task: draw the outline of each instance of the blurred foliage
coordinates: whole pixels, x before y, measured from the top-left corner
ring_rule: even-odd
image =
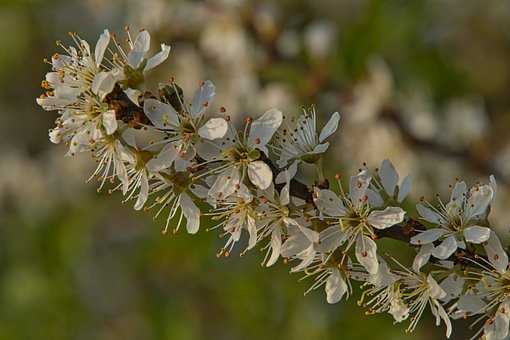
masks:
[[[328,306],[321,291],[302,296],[310,282],[297,282],[299,275],[288,275],[288,266],[281,263],[269,269],[260,267],[261,255],[254,251],[241,258],[216,259],[215,253],[222,246],[216,231],[190,235],[162,236],[158,231],[161,221],[153,222],[149,215],[136,213],[117,196],[97,195],[91,185],[80,184],[86,176],[86,167],[62,158],[64,151],[49,144],[46,133],[56,116],[37,107],[34,98],[40,94],[39,83],[48,67],[41,61],[55,52],[55,39],[66,40],[65,31],[77,31],[92,42],[105,26],[119,33],[126,22],[151,30],[155,41],[168,41],[174,46],[168,71],[188,85],[208,76],[219,84],[221,98],[240,113],[263,109],[273,99],[297,109],[298,105],[315,103],[325,113],[350,104],[357,85],[371,77],[367,66],[374,57],[384,60],[393,75],[390,103],[416,87],[426,97],[440,128],[435,137],[459,126],[444,126],[441,108],[453,98],[474,95],[482,98],[490,126],[487,133],[465,147],[494,155],[505,148],[510,117],[510,29],[510,6],[499,1],[306,1],[231,1],[27,0],[0,0],[0,137],[0,285],[0,339],[341,339],[441,339],[444,330],[433,328],[433,319],[424,320],[412,336],[406,335],[400,325],[393,326],[390,316],[366,317],[356,305],[359,291],[347,302]],[[407,170],[422,169],[430,171],[417,176],[431,193],[438,189],[432,179],[444,157],[417,154],[413,159],[403,158]],[[329,163],[343,170],[345,159],[364,153],[359,150],[339,151]],[[355,131],[363,137],[372,135],[365,119]],[[454,332],[459,339],[467,338],[462,323]],[[453,159],[450,172],[464,174]],[[389,250],[399,252],[402,246],[388,241]],[[348,140],[363,139],[356,135],[340,132]],[[379,161],[386,157],[385,151],[376,151]],[[409,259],[409,253],[400,251],[399,257]],[[347,118],[356,118],[356,113],[347,113]],[[396,152],[392,143],[388,148]]]

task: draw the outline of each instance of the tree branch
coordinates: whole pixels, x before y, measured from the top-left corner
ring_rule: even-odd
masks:
[[[402,118],[399,111],[393,107],[388,106],[383,108],[380,114],[380,118],[391,122],[396,125],[400,132],[402,137],[407,144],[414,148],[438,154],[447,157],[459,160],[478,173],[486,175],[489,174],[493,174],[498,180],[500,182],[506,185],[510,184],[510,179],[504,174],[496,168],[491,160],[473,153],[470,148],[455,149],[447,145],[442,144],[432,140],[428,140],[417,137],[411,131],[406,123]]]

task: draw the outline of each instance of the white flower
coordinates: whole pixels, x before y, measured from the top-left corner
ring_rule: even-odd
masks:
[[[308,111],[304,110],[302,115],[285,120],[275,136],[274,141],[270,146],[278,158],[277,163],[280,168],[286,167],[290,162],[295,168],[299,162],[315,163],[319,158],[319,156],[327,150],[329,146],[329,142],[324,141],[337,130],[340,118],[340,114],[336,112],[332,114],[328,122],[318,135],[316,124],[316,116],[315,107]],[[295,172],[291,175],[294,176]]]
[[[468,279],[478,284],[467,290],[451,308],[456,310],[451,314],[457,317],[466,317],[481,314],[477,321],[485,319],[484,326],[475,334],[474,338],[483,332],[486,339],[502,340],[507,338],[509,332],[510,318],[510,293],[508,289],[510,281],[510,271],[506,269],[502,271],[497,269],[492,263],[480,257],[477,263],[482,269],[480,272],[470,271]]]
[[[219,174],[214,184],[209,191],[209,195],[214,198],[219,199],[227,197],[233,193],[244,180],[247,174],[249,181],[258,188],[263,190],[268,188],[271,184],[273,180],[273,174],[269,166],[262,160],[263,156],[268,156],[268,151],[266,146],[282,122],[282,114],[279,110],[271,109],[254,121],[248,120],[243,135],[237,134],[230,123],[229,128],[225,137],[221,140],[215,143],[218,153],[210,158],[219,164],[209,172]]]
[[[301,216],[291,216],[290,197],[289,189],[291,184],[287,182],[279,193],[275,191],[272,184],[267,190],[262,192],[263,196],[259,198],[259,203],[256,208],[257,218],[257,238],[256,242],[258,243],[270,236],[270,240],[266,246],[267,250],[263,262],[268,267],[274,265],[280,256],[282,247],[284,233],[289,225],[299,225],[295,218]]]
[[[156,182],[151,185],[150,192],[159,195],[148,209],[150,209],[156,206],[161,206],[155,216],[156,219],[162,211],[168,208],[169,210],[163,234],[167,233],[171,221],[176,217],[177,223],[174,228],[174,234],[178,231],[185,217],[186,221],[186,229],[188,233],[193,234],[198,232],[200,225],[200,210],[193,201],[192,197],[198,189],[199,185],[194,183],[190,173],[188,172],[162,171],[156,175]]]
[[[366,283],[362,287],[370,287],[365,289],[359,303],[369,308],[367,314],[383,313],[386,312],[392,315],[396,322],[401,322],[408,318],[409,314],[409,309],[403,298],[403,293],[400,288],[401,285],[398,281],[400,277],[397,274],[393,273],[385,261],[379,257],[379,271],[375,274],[356,275]]]
[[[383,210],[373,210],[368,203],[367,191],[369,187],[371,178],[365,169],[356,176],[351,177],[350,182],[350,191],[348,196],[343,192],[338,196],[330,190],[324,190],[316,189],[314,193],[314,201],[320,213],[321,217],[337,228],[337,232],[341,234],[343,242],[347,242],[345,248],[345,252],[349,251],[354,244],[355,246],[355,253],[357,261],[364,266],[370,274],[376,274],[378,269],[377,252],[377,245],[373,240],[376,236],[374,229],[385,229],[390,227],[403,221],[405,213],[400,207],[387,207]]]
[[[400,278],[396,282],[404,303],[407,306],[409,315],[411,316],[410,323],[406,331],[412,332],[415,328],[428,304],[432,313],[435,317],[437,327],[443,321],[446,326],[446,337],[449,338],[452,331],[451,321],[440,301],[446,298],[447,294],[434,278],[431,274],[417,273],[411,271],[400,265],[402,270],[393,272]]]
[[[326,294],[326,299],[329,304],[334,304],[340,302],[345,296],[346,300],[352,293],[352,286],[350,282],[350,277],[352,268],[350,263],[343,266],[337,264],[329,263],[326,265],[318,266],[310,271],[306,271],[306,276],[314,276],[314,282],[310,288],[304,293],[307,294],[313,290],[314,290],[323,286]]]
[[[219,202],[217,207],[211,213],[206,214],[214,217],[213,220],[222,220],[213,228],[223,228],[224,232],[223,236],[228,236],[227,242],[218,254],[218,256],[222,255],[227,256],[231,253],[234,246],[240,240],[243,229],[247,231],[249,235],[248,245],[247,250],[253,248],[257,241],[257,229],[256,222],[257,214],[254,209],[253,202],[253,196],[245,185],[240,185],[227,199]]]
[[[483,219],[494,196],[494,188],[490,185],[477,185],[468,190],[465,182],[457,182],[453,188],[449,202],[445,205],[439,198],[439,207],[437,208],[427,202],[418,204],[417,209],[422,219],[438,226],[419,233],[411,239],[411,244],[420,245],[430,245],[437,241],[442,241],[438,246],[427,246],[427,250],[429,254],[439,259],[443,260],[449,257],[459,248],[465,248],[465,242],[475,244],[484,244],[489,251],[495,251],[500,255],[502,249],[497,238],[491,238],[491,230],[487,227],[478,224],[483,223]],[[422,250],[421,258],[425,258],[429,255]],[[421,265],[423,265],[428,261],[422,261]],[[496,260],[493,256],[492,260]]]
[[[196,92],[191,105],[181,104],[182,110],[177,111],[169,104],[151,98],[144,100],[144,112],[151,122],[154,127],[165,132],[166,135],[164,139],[155,144],[172,144],[172,158],[166,157],[168,161],[164,166],[169,168],[178,156],[189,160],[194,158],[197,150],[197,145],[205,142],[205,140],[216,140],[224,137],[229,126],[224,118],[215,118],[207,119],[205,116],[205,111],[212,103],[215,93],[215,87],[211,81],[204,81]],[[169,153],[168,148],[162,152]]]
[[[309,271],[311,265],[321,265],[325,263],[333,252],[341,243],[340,234],[336,232],[336,227],[330,227],[319,232],[309,228],[305,219],[296,220],[296,224],[291,223],[287,224],[288,236],[282,247],[281,252],[282,257],[301,260],[299,264],[291,269],[291,272],[297,272],[305,270]]]
[[[95,53],[92,55],[89,44],[72,33],[77,48],[60,45],[69,55],[55,54],[52,58],[53,72],[48,72],[41,86],[49,91],[37,99],[37,103],[47,110],[58,110],[61,115],[56,121],[56,127],[49,132],[51,142],[58,143],[63,141],[70,144],[69,154],[73,155],[76,153],[92,149],[102,138],[113,134],[117,128],[116,112],[103,102],[107,94],[112,91],[117,79],[112,76],[108,77],[104,76],[111,73],[109,67],[103,62],[105,52],[110,42],[110,34],[106,29],[101,35],[96,45]]]
[[[382,162],[380,167],[377,172],[378,176],[379,177],[371,182],[372,186],[367,192],[370,204],[375,207],[379,207],[384,205],[385,199],[389,199],[391,202],[402,203],[411,191],[411,176],[406,176],[399,185],[399,176],[392,163],[387,159]]]
[[[154,177],[154,173],[149,170],[148,163],[155,157],[154,153],[142,147],[140,139],[141,131],[130,128],[126,128],[122,134],[122,139],[127,145],[131,147],[129,155],[125,160],[126,170],[127,168],[128,184],[127,188],[123,188],[123,193],[127,196],[124,201],[125,202],[133,198],[137,198],[134,207],[135,210],[141,210],[147,201],[150,191],[149,180]]]
[[[118,139],[113,138],[109,138],[94,152],[93,156],[96,160],[98,165],[89,179],[89,181],[96,176],[101,181],[98,190],[101,190],[105,183],[109,178],[112,182],[115,176],[121,181],[122,191],[125,195],[129,186],[129,178],[127,174],[127,170],[124,162],[132,157],[126,148]]]
[[[126,202],[132,198],[136,198],[136,201],[134,207],[135,210],[141,210],[145,204],[148,198],[149,192],[149,179],[153,176],[148,171],[144,165],[143,154],[138,153],[131,163],[127,163],[128,187],[126,191],[127,197],[125,200]]]
[[[75,34],[70,34],[75,41],[76,47],[59,44],[64,50],[66,54],[54,54],[51,62],[53,70],[47,74],[41,86],[48,91],[37,99],[37,103],[47,110],[58,110],[61,115],[56,122],[56,127],[50,131],[50,140],[55,143],[65,142],[70,144],[69,154],[73,155],[79,152],[88,151],[96,147],[96,143],[101,142],[103,138],[114,134],[118,127],[117,119],[120,114],[117,107],[111,101],[110,95],[115,92],[114,98],[124,92],[128,98],[135,98],[138,90],[130,89],[139,87],[143,81],[143,74],[163,62],[168,56],[170,48],[162,44],[162,51],[148,60],[144,59],[144,55],[147,50],[150,39],[149,34],[145,31],[140,32],[134,44],[129,37],[129,52],[125,52],[107,29],[100,35],[93,54],[88,43],[80,38]],[[117,52],[109,48],[112,39]],[[111,57],[105,57],[106,52],[111,52]],[[143,70],[138,69],[143,66]]]
[[[45,81],[42,82],[42,87],[50,91],[37,100],[38,104],[47,110],[63,110],[78,102],[78,97],[85,92],[91,90],[94,79],[101,72],[108,69],[103,62],[103,58],[110,41],[110,35],[108,30],[104,30],[97,42],[94,55],[92,55],[89,44],[72,32],[71,36],[74,40],[76,47],[72,46],[67,47],[58,42],[58,45],[68,54],[53,54],[51,62],[53,72],[47,73]]]

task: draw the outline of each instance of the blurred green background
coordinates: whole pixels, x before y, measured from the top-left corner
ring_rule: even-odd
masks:
[[[56,52],[55,40],[69,41],[66,31],[75,31],[93,44],[104,27],[120,34],[127,23],[134,31],[143,27],[151,31],[154,49],[160,41],[170,43],[173,49],[168,62],[152,77],[153,84],[174,76],[188,94],[201,79],[212,79],[217,86],[216,106],[226,106],[230,112],[257,114],[273,106],[295,113],[301,105],[315,104],[323,121],[333,110],[342,112],[342,125],[327,159],[329,176],[338,171],[351,172],[364,161],[374,168],[385,158],[391,158],[401,173],[414,175],[413,199],[438,192],[446,193],[448,184],[458,175],[473,181],[486,179],[490,173],[496,174],[500,187],[492,218],[501,236],[507,240],[510,217],[504,209],[509,204],[510,160],[510,2],[495,1],[336,1],[332,0],[244,1],[84,0],[78,1],[0,0],[0,292],[0,339],[442,339],[444,330],[433,326],[431,318],[424,319],[414,334],[406,336],[401,325],[394,326],[389,316],[366,317],[356,303],[358,292],[347,302],[329,306],[321,290],[302,297],[310,282],[297,282],[300,275],[288,275],[289,267],[281,263],[266,270],[259,265],[262,257],[256,250],[241,258],[216,259],[215,253],[223,245],[216,232],[201,232],[197,235],[161,236],[161,221],[153,221],[149,214],[135,213],[129,204],[122,204],[120,195],[96,194],[93,184],[84,184],[92,165],[88,157],[64,158],[64,147],[51,145],[46,134],[57,115],[40,110],[33,99],[40,94],[39,83],[49,68],[41,61]],[[467,339],[468,329],[462,324],[456,326],[454,339]],[[388,247],[410,258],[412,254],[389,242]]]

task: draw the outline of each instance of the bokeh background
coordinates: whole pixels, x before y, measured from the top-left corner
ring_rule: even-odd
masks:
[[[356,303],[359,291],[348,302],[327,306],[322,290],[302,297],[310,282],[298,282],[299,275],[288,275],[288,266],[281,263],[267,270],[260,266],[261,257],[256,250],[240,258],[217,259],[215,255],[222,243],[215,232],[202,232],[196,235],[161,236],[161,222],[120,203],[121,196],[95,192],[94,184],[84,184],[92,165],[88,157],[64,158],[64,147],[51,145],[46,134],[57,115],[39,109],[34,98],[40,94],[39,84],[48,68],[42,60],[56,52],[55,40],[69,41],[66,31],[76,31],[93,44],[105,26],[120,34],[127,23],[135,30],[146,27],[152,34],[154,49],[159,41],[172,44],[173,50],[167,63],[153,77],[153,84],[174,76],[188,94],[202,79],[212,79],[217,85],[216,107],[225,106],[233,113],[256,115],[273,106],[296,113],[302,105],[315,104],[322,121],[338,109],[342,114],[342,123],[328,155],[328,174],[353,172],[364,161],[374,168],[385,158],[393,160],[401,174],[414,175],[413,201],[424,195],[430,198],[437,192],[445,194],[457,175],[474,182],[495,174],[500,184],[492,219],[501,236],[508,241],[510,164],[510,3],[505,1],[438,0],[428,1],[311,0],[259,1],[70,0],[0,0],[0,339],[442,339],[444,329],[434,327],[431,318],[423,320],[414,334],[406,336],[401,325],[394,326],[389,316],[366,317]],[[468,329],[462,324],[456,326],[455,339],[467,339]],[[387,247],[402,252],[397,244],[388,242]]]

